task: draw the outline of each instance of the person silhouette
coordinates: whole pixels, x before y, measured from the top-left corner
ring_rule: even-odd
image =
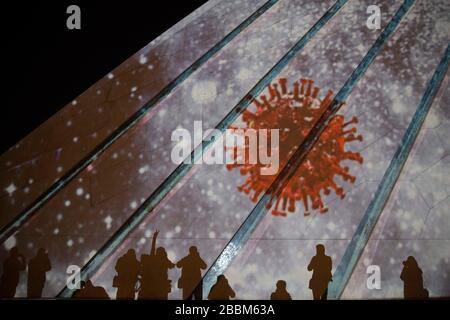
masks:
[[[198,300],[202,300],[202,277],[201,270],[206,268],[207,266],[203,259],[200,256],[198,250],[196,246],[191,246],[189,249],[189,254],[176,263],[176,267],[181,268],[181,276],[178,282],[178,288],[182,289],[183,299],[184,300],[191,298]]]
[[[100,300],[101,299],[106,300],[110,299],[106,291],[103,287],[99,286],[94,286],[90,279],[86,281],[81,281],[80,284],[80,289],[77,289],[74,293],[72,297],[72,298],[79,299],[96,299]]]
[[[21,271],[25,270],[26,266],[26,261],[23,255],[20,254],[17,246],[10,249],[9,258],[6,258],[3,264],[3,271],[2,275],[0,279],[0,298],[12,298],[16,295],[16,290],[19,280]]]
[[[135,300],[135,288],[138,280],[140,269],[140,262],[137,260],[135,250],[130,248],[123,256],[118,259],[116,264],[115,269],[117,273],[113,280],[113,287],[117,288],[116,299],[128,299]]]
[[[51,263],[48,254],[44,248],[40,248],[38,251],[36,256],[29,261],[28,266],[27,292],[27,298],[41,298],[43,289],[46,281],[46,273],[51,270]]]
[[[404,284],[404,299],[427,299],[429,295],[428,290],[424,288],[423,281],[422,273],[423,273],[416,260],[413,256],[409,256],[406,261],[403,261],[403,268],[400,277]]]
[[[332,261],[331,257],[325,255],[325,246],[319,243],[316,247],[316,254],[311,260],[307,268],[308,271],[313,271],[312,277],[309,283],[309,287],[312,291],[314,300],[327,300],[328,286],[329,282],[332,281]]]
[[[276,285],[276,289],[271,295],[270,299],[273,300],[292,300],[291,296],[287,290],[287,286],[286,281],[282,280],[278,280]]]
[[[234,298],[236,296],[234,291],[229,284],[228,279],[223,275],[219,275],[216,282],[212,287],[208,295],[208,299],[211,300],[230,300],[230,298]]]
[[[174,268],[175,266],[168,258],[165,248],[161,247],[155,250],[156,246],[156,239],[160,231],[156,230],[153,236],[151,250],[149,255],[141,255],[141,286],[139,290],[138,297],[139,299],[168,300],[168,295],[171,291],[171,281],[168,277],[168,269]]]

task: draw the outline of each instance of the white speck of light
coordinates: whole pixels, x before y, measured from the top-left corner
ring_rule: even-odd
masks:
[[[148,60],[146,56],[144,55],[140,55],[139,62],[140,64],[144,64],[147,63]]]
[[[73,240],[69,239],[67,242],[67,246],[70,247],[73,245]]]
[[[83,188],[79,187],[81,188],[77,188],[76,193],[77,196],[82,196],[84,192]]]
[[[60,166],[57,167],[57,172],[62,172],[63,168]]]
[[[143,174],[149,170],[149,166],[148,165],[141,167],[139,170],[139,174]]]
[[[242,81],[245,80],[249,79],[251,76],[251,71],[249,69],[245,68],[241,68],[237,75],[237,79]]]
[[[78,137],[74,137],[73,140],[74,143],[77,143],[79,139]]]
[[[10,237],[4,242],[4,246],[6,250],[9,250],[16,246],[17,241],[16,240],[15,236],[12,236]]]
[[[77,105],[77,101],[75,100],[73,100],[72,103],[73,106]]]
[[[216,83],[212,81],[201,81],[195,83],[192,89],[191,95],[194,101],[198,102],[199,103],[209,103],[213,101],[214,101],[217,96],[217,92]]]
[[[106,224],[106,228],[109,229],[111,228],[111,224],[113,219],[112,218],[109,214],[104,220],[104,221]]]
[[[131,88],[131,92],[133,92],[137,91],[137,87],[135,86]]]
[[[6,189],[5,187],[5,191],[11,196],[17,189],[15,185],[13,184],[15,183],[11,183]]]
[[[178,233],[182,232],[181,231],[181,228],[178,224],[175,228],[175,232]]]
[[[114,77],[115,76],[111,73],[109,73],[107,77],[109,78],[107,79],[113,79]]]
[[[132,201],[130,204],[130,206],[132,209],[136,209],[137,207],[137,202],[136,201]]]
[[[65,206],[68,207],[71,205],[71,201],[70,200],[66,200],[64,203]]]

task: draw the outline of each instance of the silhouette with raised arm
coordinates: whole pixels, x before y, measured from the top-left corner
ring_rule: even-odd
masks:
[[[202,277],[201,270],[206,268],[207,266],[203,259],[200,256],[198,250],[196,246],[191,246],[189,249],[189,254],[176,263],[176,267],[181,268],[181,276],[178,282],[178,288],[182,289],[183,295],[183,300],[186,300],[192,297],[193,299],[198,300],[202,300]]]
[[[282,280],[279,280],[276,285],[276,289],[271,295],[270,299],[273,300],[292,300],[291,296],[287,290],[287,286],[286,281]]]
[[[400,278],[404,283],[404,299],[427,299],[429,295],[428,290],[424,288],[423,281],[422,273],[423,273],[416,260],[413,256],[409,256],[406,261],[402,261],[404,266],[400,276]]]
[[[44,248],[40,248],[38,251],[36,256],[29,261],[28,266],[27,292],[27,298],[41,298],[43,289],[46,281],[46,273],[51,270],[51,263],[48,254]]]
[[[308,271],[313,271],[312,277],[309,283],[309,287],[312,291],[314,300],[327,300],[328,286],[329,282],[332,281],[332,260],[330,256],[325,255],[325,246],[319,243],[316,247],[316,254],[311,260],[307,268]]]
[[[10,249],[10,253],[8,258],[6,258],[3,264],[3,271],[2,275],[0,279],[0,298],[12,298],[16,295],[16,290],[19,280],[21,271],[25,270],[26,266],[26,261],[23,255],[20,254],[17,246]]]
[[[229,283],[227,279],[224,275],[219,275],[216,282],[212,287],[209,293],[208,298],[210,300],[230,300],[230,298],[234,298],[236,296],[234,291],[229,284]]]
[[[135,290],[139,275],[140,269],[140,262],[137,260],[135,250],[130,248],[123,256],[118,259],[115,268],[117,272],[113,280],[113,287],[117,288],[116,299],[122,299],[135,300]]]
[[[94,286],[90,279],[86,281],[81,281],[80,284],[80,289],[76,290],[73,295],[72,298],[79,299],[96,299],[109,300],[110,298],[104,288],[100,286]]]
[[[171,291],[171,281],[168,277],[168,269],[174,268],[176,266],[168,259],[166,249],[162,247],[160,247],[155,250],[156,246],[156,240],[160,231],[156,230],[153,236],[151,250],[149,255],[141,255],[141,285],[138,296],[139,299],[168,300],[168,295]]]

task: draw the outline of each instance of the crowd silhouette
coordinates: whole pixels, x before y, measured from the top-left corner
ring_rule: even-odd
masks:
[[[138,258],[134,249],[130,249],[122,256],[118,258],[115,267],[116,274],[113,278],[112,287],[116,288],[116,299],[131,300],[138,299],[167,300],[172,288],[172,284],[167,272],[174,267],[181,269],[181,275],[176,285],[182,292],[182,300],[203,300],[202,271],[206,269],[207,265],[201,257],[197,247],[191,246],[186,256],[175,263],[170,260],[164,247],[155,247],[159,233],[157,229],[153,235],[150,252]],[[37,251],[36,255],[27,262],[16,246],[9,250],[9,256],[3,261],[3,272],[0,278],[0,298],[14,298],[16,294],[16,289],[19,283],[21,273],[27,270],[27,298],[36,299],[41,298],[47,277],[47,274],[52,268],[48,253],[45,249],[41,248]],[[329,284],[332,280],[332,258],[325,254],[325,248],[324,244],[317,244],[316,253],[311,259],[307,267],[312,274],[309,285],[314,300],[326,300],[327,298]],[[403,268],[399,278],[404,282],[404,299],[426,299],[430,296],[428,290],[424,288],[422,271],[414,257],[410,255],[403,263]],[[107,292],[103,287],[94,285],[91,280],[80,281],[79,289],[75,290],[72,297],[76,299],[110,299]],[[212,300],[229,300],[235,298],[236,294],[225,275],[221,274],[217,278],[216,282],[210,289],[207,299]],[[287,284],[285,280],[277,280],[275,291],[270,294],[270,300],[293,300],[287,289]]]
[[[3,263],[3,272],[0,281],[0,298],[13,298],[16,294],[16,289],[19,283],[21,272],[25,271],[28,266],[27,289],[27,297],[35,299],[42,297],[42,293],[46,280],[46,273],[51,270],[51,264],[46,250],[42,248],[39,249],[35,257],[30,260],[27,265],[25,257],[20,253],[17,247],[14,247],[9,250],[9,255]]]

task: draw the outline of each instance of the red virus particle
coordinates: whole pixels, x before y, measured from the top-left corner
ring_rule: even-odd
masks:
[[[319,98],[319,88],[315,86],[313,80],[301,79],[293,83],[292,90],[288,91],[287,79],[282,78],[276,83],[270,84],[267,89],[269,96],[264,94],[253,100],[256,111],[247,110],[242,114],[243,128],[231,127],[241,133],[247,129],[279,129],[279,149],[270,152],[279,152],[279,168],[277,173],[273,175],[262,175],[260,170],[263,165],[259,161],[255,164],[250,164],[247,158],[249,153],[249,145],[247,140],[240,146],[235,146],[227,149],[231,151],[235,162],[226,166],[228,170],[239,169],[241,175],[247,176],[246,181],[238,187],[239,191],[248,194],[253,202],[257,201],[260,195],[267,190],[277,175],[292,156],[322,114],[332,102],[333,91],[329,91],[323,99]],[[329,195],[333,190],[341,199],[345,197],[345,190],[335,182],[335,176],[340,176],[343,180],[353,184],[357,178],[349,173],[349,167],[340,165],[343,160],[355,161],[362,163],[363,159],[359,153],[347,151],[344,146],[351,141],[362,141],[362,136],[356,134],[357,129],[349,126],[358,122],[356,116],[346,123],[343,115],[335,115],[330,121],[318,140],[277,198],[272,214],[278,216],[286,216],[288,212],[294,212],[297,200],[303,202],[305,216],[310,214],[310,209],[324,213],[328,211],[322,200],[322,195]],[[245,161],[240,164],[235,160],[241,157],[245,157]],[[269,207],[273,206],[272,202]]]

